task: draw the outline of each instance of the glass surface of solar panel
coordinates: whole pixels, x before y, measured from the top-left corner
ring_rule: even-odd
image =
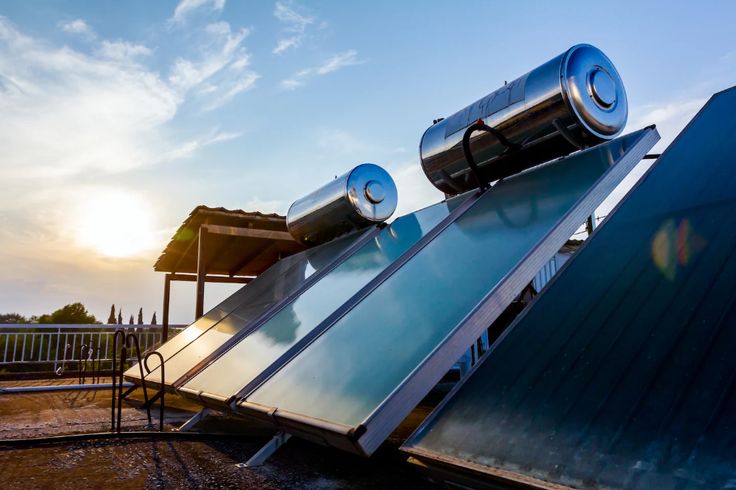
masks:
[[[212,351],[254,320],[258,315],[303,285],[306,280],[345,250],[359,237],[360,233],[354,233],[324,245],[285,258],[277,262],[263,273],[248,284],[240,289],[157,349],[163,356],[165,364],[166,384],[170,384]],[[140,378],[140,369],[135,365],[125,373],[128,378]],[[149,381],[160,382],[160,371],[156,368],[145,377]],[[150,367],[157,366],[158,360],[154,357],[148,361]]]
[[[263,325],[243,339],[182,386],[182,391],[220,400],[228,399],[306,335],[357,291],[377,275],[449,214],[460,201],[456,198],[448,202],[443,202],[409,215],[398,218],[375,237]]]
[[[479,304],[492,294],[499,283],[522,263],[606,172],[643,135],[643,130],[598,147],[540,167],[498,183],[463,214],[303,351],[248,397],[247,402],[354,428],[364,422]],[[566,224],[571,228],[557,245],[558,249],[580,223]],[[533,278],[536,269],[529,268],[525,284]],[[522,289],[508,295],[508,303]],[[457,359],[451,359],[445,370]]]
[[[476,371],[407,443],[405,449],[424,461],[456,465],[457,475],[474,473],[531,477],[543,482],[593,488],[732,488],[736,477],[736,245],[736,88],[716,95],[667,150],[641,182],[491,352]]]

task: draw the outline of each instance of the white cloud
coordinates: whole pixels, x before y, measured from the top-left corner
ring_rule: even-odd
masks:
[[[285,90],[293,90],[303,85],[309,79],[318,76],[322,76],[339,70],[345,67],[365,63],[365,61],[358,59],[358,52],[352,49],[347,51],[335,54],[316,67],[303,69],[297,72],[291,77],[280,82],[280,87]]]
[[[394,215],[396,217],[401,216],[436,203],[444,199],[444,194],[434,187],[426,177],[420,163],[416,162],[412,162],[399,165],[397,170],[391,170],[390,173],[396,184],[398,193],[398,201],[397,210]]]
[[[251,87],[258,76],[248,70],[247,57],[239,48],[245,32],[230,33],[221,38],[217,56],[210,59],[214,65],[190,64],[193,75],[180,74],[181,82],[162,80],[158,73],[141,65],[136,59],[152,53],[146,46],[122,41],[103,41],[92,56],[64,47],[51,46],[22,34],[7,19],[0,17],[0,119],[0,146],[4,149],[0,165],[0,181],[19,182],[32,178],[45,179],[72,176],[86,171],[122,172],[187,156],[197,149],[232,138],[235,133],[214,131],[182,141],[171,138],[167,125],[176,116],[179,106],[188,99],[188,92],[194,92],[207,78],[217,82],[203,100],[203,104],[218,106]],[[226,75],[213,80],[213,74],[232,64]]]
[[[337,54],[328,59],[320,66],[316,70],[317,75],[324,75],[336,71],[345,67],[363,63],[363,61],[357,59],[357,51],[353,50],[350,50]]]
[[[199,150],[210,145],[239,138],[243,134],[238,132],[220,132],[219,129],[213,129],[209,134],[184,142],[161,156],[161,161],[172,161],[191,157]]]
[[[103,40],[98,51],[100,55],[106,58],[117,60],[133,60],[139,57],[151,56],[152,52],[151,49],[141,44],[130,43],[123,41],[111,41]]]
[[[7,178],[29,175],[63,175],[87,169],[118,171],[133,168],[155,160],[162,139],[159,133],[161,126],[174,117],[181,97],[154,73],[130,62],[118,62],[86,55],[66,47],[47,46],[20,33],[5,18],[0,18],[0,75],[14,82],[10,89],[0,92],[0,143],[4,153],[0,176]]]
[[[226,0],[180,0],[176,7],[173,15],[169,20],[170,24],[182,24],[191,13],[204,7],[208,7],[210,11],[219,12],[223,10],[226,2]]]
[[[73,34],[81,35],[87,37],[93,37],[95,36],[94,32],[88,24],[82,19],[78,18],[67,22],[63,22],[59,24],[61,30],[68,33]]]
[[[275,54],[282,54],[290,49],[299,47],[302,43],[305,36],[307,27],[315,22],[314,18],[297,12],[294,7],[280,1],[275,4],[274,16],[285,26],[283,30],[284,36],[278,40],[276,45],[272,52]]]
[[[236,32],[232,32],[228,23],[224,22],[209,25],[206,30],[211,37],[209,43],[212,47],[202,52],[198,60],[192,60],[181,57],[176,60],[169,76],[169,82],[184,93],[208,81],[212,87],[212,79],[215,75],[223,73],[223,69],[231,65],[241,71],[250,63],[246,52],[242,45],[243,40],[248,36],[249,30],[243,28]],[[220,81],[226,85],[236,83],[232,79]],[[242,80],[238,76],[237,81]]]
[[[252,72],[247,72],[239,79],[230,83],[227,89],[218,96],[212,99],[204,107],[205,110],[213,110],[223,106],[232,100],[239,94],[253,88],[256,82],[261,77],[257,74]]]
[[[633,108],[631,117],[627,128],[635,130],[648,125],[655,124],[662,138],[653,151],[658,152],[666,148],[705,103],[708,97],[695,97],[693,98],[684,98],[661,104],[649,104]]]

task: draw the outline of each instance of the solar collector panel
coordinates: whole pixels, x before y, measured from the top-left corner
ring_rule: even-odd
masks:
[[[239,404],[237,409],[251,415],[263,414],[296,431],[306,431],[310,423],[323,438],[328,431],[356,439],[353,449],[369,455],[401,419],[405,416],[482,330],[486,328],[583,221],[632,168],[657,139],[655,130],[647,129],[506,180],[481,197],[476,203],[390,276],[377,281],[358,302],[341,312],[327,330]],[[380,423],[386,425],[372,431],[365,426]],[[438,353],[441,347],[445,350],[445,361]]]
[[[732,352],[736,349],[736,233],[736,172],[736,121],[732,117],[736,102],[735,88],[715,96],[668,149],[640,183],[494,348],[486,359],[405,445],[407,452],[442,470],[454,480],[489,484],[481,478],[535,479],[538,485],[558,484],[585,487],[649,488],[725,488],[733,485],[736,468],[736,366]]]

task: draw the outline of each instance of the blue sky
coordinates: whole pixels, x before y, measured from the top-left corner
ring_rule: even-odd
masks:
[[[284,213],[292,201],[361,161],[383,165],[397,179],[402,214],[441,199],[419,169],[417,147],[421,134],[435,117],[447,116],[577,43],[586,42],[600,47],[618,67],[627,89],[630,105],[629,131],[656,122],[663,136],[662,149],[713,92],[732,86],[736,78],[736,3],[682,2],[403,2],[182,0],[177,1],[5,1],[0,4],[0,179],[4,184],[0,199],[0,312],[45,313],[73,301],[82,301],[99,317],[106,318],[110,303],[122,304],[124,313],[160,311],[163,278],[151,270],[159,251],[190,210],[198,204]],[[176,285],[172,320],[189,323],[194,311],[191,285]],[[209,306],[233,288],[210,287]],[[107,232],[107,241],[89,236]],[[123,243],[123,254],[109,246]],[[106,226],[99,214],[112,216]]]

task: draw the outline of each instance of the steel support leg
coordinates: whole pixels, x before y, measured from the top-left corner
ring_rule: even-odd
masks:
[[[204,408],[198,412],[183,424],[176,430],[179,432],[186,432],[192,429],[193,427],[211,413],[209,408]]]
[[[283,432],[279,432],[255,454],[245,463],[236,464],[236,467],[241,468],[250,468],[260,466],[267,460],[282,446],[290,439],[291,435]]]

